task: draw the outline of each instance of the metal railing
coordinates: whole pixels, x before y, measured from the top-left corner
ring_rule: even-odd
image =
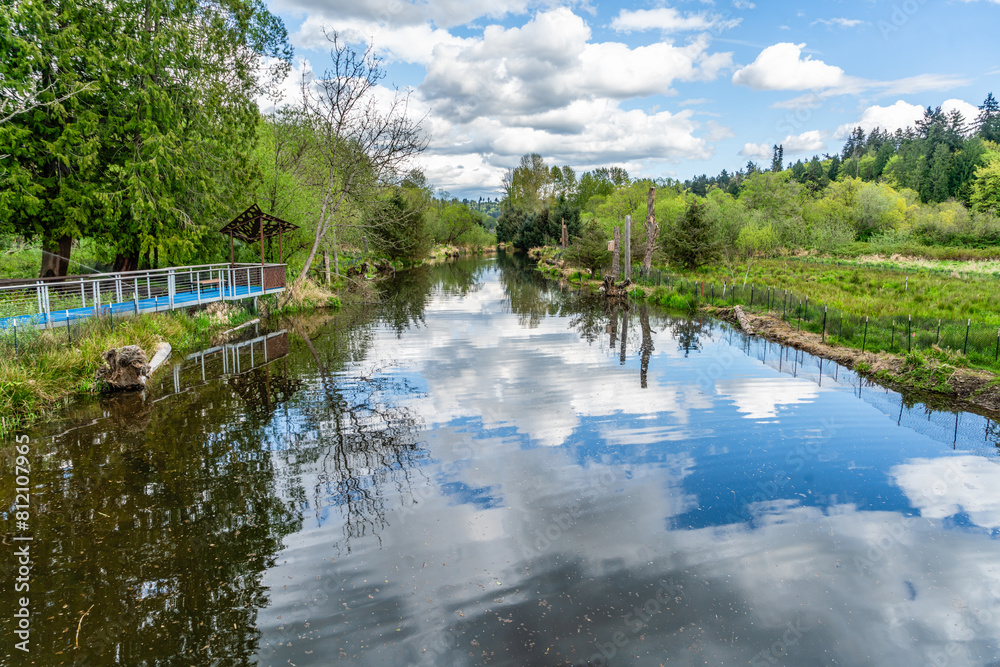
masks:
[[[213,302],[245,299],[283,291],[286,284],[286,264],[209,264],[196,266],[172,267],[163,269],[41,279],[0,286],[0,328],[32,326],[38,328],[65,326],[76,320],[93,316],[138,314],[196,306]]]

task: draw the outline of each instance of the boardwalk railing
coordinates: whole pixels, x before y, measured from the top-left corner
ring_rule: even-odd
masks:
[[[76,320],[102,314],[123,315],[178,309],[219,301],[238,300],[282,292],[286,285],[286,264],[211,264],[150,270],[43,279],[0,285],[0,328],[30,326],[38,328],[65,326]]]

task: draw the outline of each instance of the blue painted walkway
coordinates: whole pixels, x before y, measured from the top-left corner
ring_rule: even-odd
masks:
[[[120,303],[100,305],[101,315],[135,315],[137,307],[139,313],[169,311],[219,301],[251,298],[268,294],[276,294],[284,291],[284,287],[263,290],[258,286],[228,286],[223,289],[217,287],[210,289],[202,289],[199,293],[195,291],[179,292],[175,293],[172,308],[168,294]],[[94,316],[95,307],[82,307],[74,309],[51,311],[51,327],[65,326],[72,322]],[[7,317],[0,319],[0,328],[31,326],[46,326],[45,313],[38,313]]]

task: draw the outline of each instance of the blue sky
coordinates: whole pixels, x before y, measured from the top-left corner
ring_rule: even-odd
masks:
[[[971,120],[988,92],[1000,93],[999,0],[906,0],[899,2],[844,1],[805,4],[741,0],[615,3],[514,0],[268,0],[269,8],[284,19],[296,51],[295,71],[287,84],[288,99],[295,97],[302,70],[321,73],[330,61],[324,27],[360,47],[371,40],[386,62],[386,85],[411,90],[411,108],[423,116],[431,144],[417,162],[435,187],[460,197],[496,196],[504,168],[515,165],[524,152],[539,152],[550,164],[571,165],[579,173],[598,166],[622,165],[634,176],[684,178],[740,168],[750,159],[770,165],[771,145],[783,143],[786,161],[840,150],[850,126],[898,128],[912,123],[926,105],[960,109]]]

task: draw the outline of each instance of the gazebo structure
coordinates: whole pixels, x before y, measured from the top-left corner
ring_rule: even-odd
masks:
[[[253,204],[219,231],[230,236],[230,264],[235,267],[233,244],[233,239],[238,238],[247,243],[252,243],[259,240],[260,248],[261,266],[265,265],[264,250],[264,239],[278,236],[279,242],[279,263],[283,263],[282,234],[299,228],[298,226],[273,216],[263,213],[257,204]]]

